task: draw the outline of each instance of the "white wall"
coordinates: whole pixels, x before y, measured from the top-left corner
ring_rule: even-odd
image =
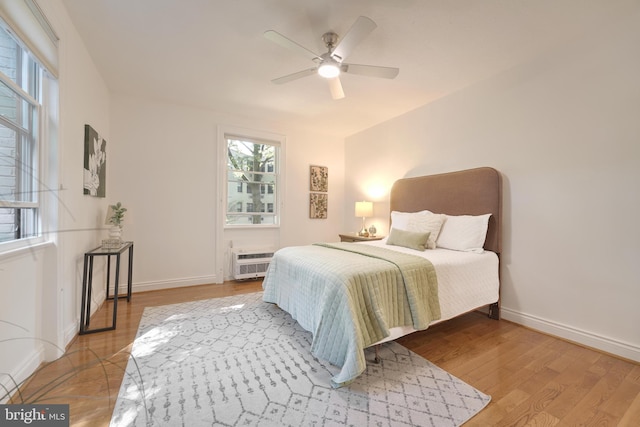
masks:
[[[44,212],[47,219],[47,243],[0,257],[0,270],[2,297],[0,301],[0,320],[12,322],[14,326],[4,323],[0,329],[0,349],[2,370],[20,381],[40,364],[42,360],[56,356],[77,333],[79,319],[83,253],[97,245],[103,236],[102,229],[106,210],[106,200],[83,195],[84,124],[90,124],[109,140],[109,98],[107,88],[59,0],[48,0],[39,4],[60,38],[59,49],[60,57],[59,134],[46,143],[50,146],[47,162],[50,176],[42,177],[48,191],[42,193],[41,199],[49,211]],[[109,165],[107,176],[114,171]]]
[[[450,171],[480,166],[494,166],[504,175],[504,251],[502,255],[502,305],[504,318],[636,360],[640,360],[640,285],[640,229],[637,222],[640,200],[640,59],[637,51],[640,41],[640,13],[637,6],[633,12],[604,23],[594,31],[544,57],[348,138],[346,144],[346,198],[348,202],[362,197],[368,185],[376,181],[387,187],[397,178]],[[379,217],[374,220],[387,226],[388,192],[376,206]],[[352,225],[352,207],[345,210],[345,225]],[[367,163],[360,162],[362,153],[370,153]]]
[[[65,344],[76,335],[79,320],[83,262],[83,253],[97,246],[105,236],[104,223],[108,199],[88,196],[83,194],[84,129],[85,124],[89,124],[107,141],[106,148],[107,157],[106,164],[106,194],[110,194],[110,179],[117,172],[113,165],[112,143],[110,138],[109,93],[105,83],[61,4],[56,7],[53,3],[45,2],[42,6],[60,38],[60,112],[59,159],[58,226],[59,234],[55,235],[58,251],[58,284],[61,294],[62,323],[64,330]],[[100,281],[99,271],[101,266],[99,261],[96,265],[96,284]]]
[[[343,177],[343,141],[337,138],[303,133],[289,126],[241,117],[235,117],[207,110],[139,99],[115,94],[111,99],[111,160],[117,173],[110,176],[108,202],[122,201],[134,221],[124,227],[123,238],[135,241],[134,291],[219,282],[228,277],[228,242],[233,241],[235,247],[251,245],[281,247],[323,240],[337,240],[342,224]],[[218,209],[218,183],[217,130],[220,125],[231,126],[284,135],[286,139],[284,205],[280,230],[235,230],[219,236],[221,221]],[[329,166],[330,193],[328,220],[312,220],[308,219],[309,167],[312,163]],[[221,244],[215,247],[219,237]]]
[[[31,248],[25,251],[20,251],[12,255],[3,254],[0,258],[0,281],[2,293],[0,300],[0,365],[1,369],[0,382],[4,387],[12,387],[12,381],[6,374],[19,381],[23,380],[37,367],[44,357],[45,348],[39,340],[42,336],[41,324],[38,314],[41,308],[41,299],[39,295],[43,287],[43,266],[47,249],[46,245]],[[0,391],[0,398],[4,395],[4,391]]]

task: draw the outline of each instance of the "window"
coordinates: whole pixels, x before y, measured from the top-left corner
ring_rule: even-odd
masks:
[[[11,37],[4,27],[0,26],[0,243],[37,236],[40,234],[39,174],[38,145],[39,113],[43,70],[27,51]]]
[[[279,220],[277,207],[279,172],[280,141],[263,140],[235,135],[225,134],[227,171],[226,178],[227,199],[226,208],[226,226],[236,226],[279,225]],[[242,188],[247,189],[243,193]]]

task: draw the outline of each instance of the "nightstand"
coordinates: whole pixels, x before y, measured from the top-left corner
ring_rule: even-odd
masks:
[[[356,233],[348,233],[346,234],[339,234],[340,240],[342,242],[354,242],[371,241],[380,240],[384,238],[384,236],[380,236],[378,235],[374,237],[364,237],[360,236]]]

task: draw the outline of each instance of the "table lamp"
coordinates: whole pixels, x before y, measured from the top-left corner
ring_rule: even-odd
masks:
[[[373,216],[373,202],[361,201],[363,202],[356,202],[355,207],[355,217],[362,217],[362,228],[357,235],[364,237],[368,237],[369,233],[365,225],[365,218]]]

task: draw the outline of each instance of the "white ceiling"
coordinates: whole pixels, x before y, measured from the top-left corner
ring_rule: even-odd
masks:
[[[305,129],[338,136],[347,136],[394,117],[539,56],[556,44],[590,30],[608,12],[609,1],[597,0],[197,0],[62,0],[111,92],[251,117],[293,123]],[[335,101],[331,98],[327,82],[315,75],[283,85],[275,85],[269,80],[313,66],[311,61],[264,38],[263,32],[272,28],[319,54],[325,52],[320,36],[329,29],[343,35],[360,14],[370,18],[379,25],[350,55],[345,62],[400,67],[398,78],[391,80],[346,74],[340,78],[347,98]]]

